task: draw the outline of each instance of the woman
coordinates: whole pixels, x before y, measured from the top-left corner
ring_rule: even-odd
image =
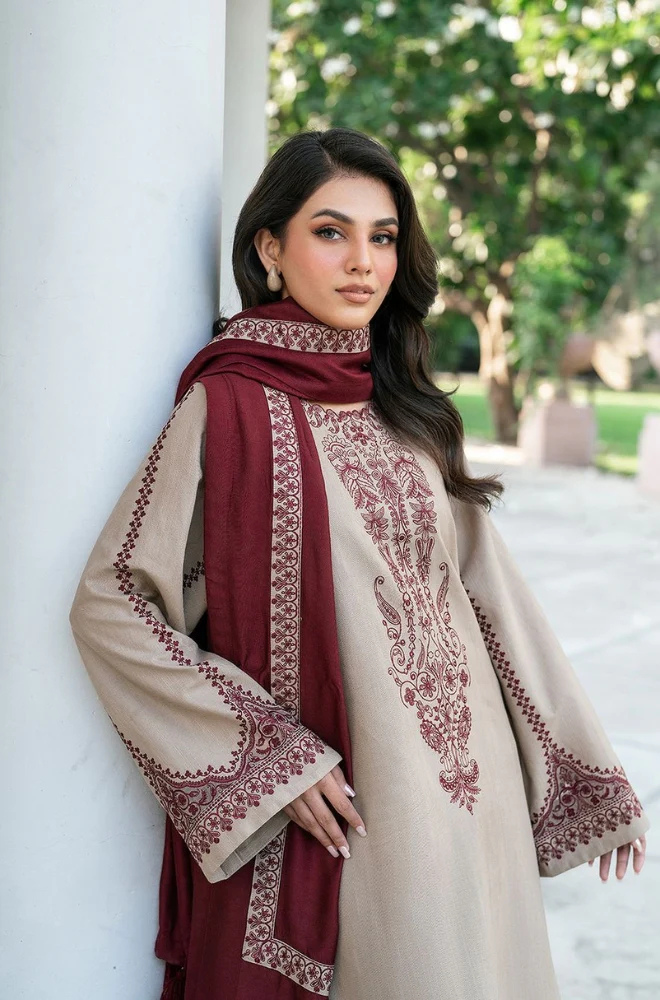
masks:
[[[489,518],[490,503],[503,489],[494,478],[471,478],[464,465],[461,420],[449,397],[430,380],[424,319],[436,294],[436,265],[408,184],[392,156],[379,143],[352,129],[333,129],[292,136],[272,157],[243,207],[236,230],[232,263],[244,310],[224,324],[183,373],[173,414],[103,529],[80,582],[70,618],[81,654],[115,726],[168,814],[156,951],[167,962],[163,996],[193,1000],[302,1000],[312,994],[342,1000],[547,1000],[558,997],[538,879],[599,858],[604,879],[614,850],[621,878],[633,849],[635,871],[643,864],[648,820],[549,625]]]

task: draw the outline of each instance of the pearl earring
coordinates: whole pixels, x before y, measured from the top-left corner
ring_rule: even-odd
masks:
[[[267,286],[271,292],[276,292],[282,290],[282,281],[275,264],[274,263],[268,272],[267,279]]]

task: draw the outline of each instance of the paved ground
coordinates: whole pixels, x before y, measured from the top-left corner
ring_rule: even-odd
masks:
[[[613,877],[603,885],[595,869],[586,865],[553,879],[542,879],[550,937],[563,1000],[660,1000],[660,501],[641,497],[633,481],[589,470],[554,468],[535,470],[520,466],[518,450],[470,444],[467,452],[472,471],[498,471],[506,484],[505,504],[494,511],[496,522],[543,607],[594,704],[622,762],[651,819],[646,866],[639,876],[629,871],[620,883]]]

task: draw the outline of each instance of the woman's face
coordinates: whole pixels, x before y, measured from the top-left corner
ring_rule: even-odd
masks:
[[[264,228],[258,232],[254,242],[266,271],[275,263],[283,281],[282,298],[292,296],[298,304],[321,322],[338,329],[356,329],[367,325],[380,306],[393,280],[397,266],[396,238],[398,231],[398,220],[395,202],[387,185],[378,180],[361,176],[351,177],[341,176],[328,181],[314,192],[288,224],[284,246]],[[351,288],[356,286],[364,290],[351,292]]]

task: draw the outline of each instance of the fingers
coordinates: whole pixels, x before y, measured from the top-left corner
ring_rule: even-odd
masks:
[[[284,812],[302,828],[311,834],[335,857],[350,858],[350,853],[347,840],[339,824],[328,803],[362,836],[367,836],[363,820],[352,804],[348,796],[356,793],[347,784],[340,768],[336,766],[332,771],[300,796],[284,807]]]
[[[600,877],[603,882],[607,881],[609,874],[611,860],[613,852],[611,851],[601,856],[600,860],[599,873]]]
[[[318,808],[318,803],[314,803],[318,811],[313,810],[306,802],[298,801],[297,809],[306,830],[311,834],[336,858],[341,853],[344,858],[350,858],[350,853],[346,840],[340,828],[328,810],[329,818],[324,815],[322,809]]]
[[[618,880],[622,879],[625,875],[628,865],[632,848],[633,858],[632,866],[635,873],[639,873],[644,865],[646,853],[646,835],[642,835],[634,841],[620,846],[616,851],[617,855],[615,867],[615,873]],[[608,880],[612,858],[614,852],[610,851],[600,857],[599,872],[600,878],[604,883]],[[591,859],[588,863],[592,867],[596,859]]]
[[[291,803],[284,807],[284,811],[298,825],[307,832],[311,832],[314,827],[314,823],[313,816],[308,808],[299,800],[295,800],[300,808]],[[316,836],[319,840],[334,857],[339,857],[339,853],[336,848],[332,843],[328,835],[321,831],[321,836]]]
[[[304,795],[305,800],[301,807],[301,811],[307,820],[308,824],[307,828],[310,833],[326,846],[330,844],[334,845],[345,859],[351,856],[346,838],[340,826],[319,792],[313,789]]]
[[[642,835],[633,842],[633,870],[637,875],[641,871],[645,861],[646,851],[646,839],[645,835]]]
[[[338,784],[349,797],[355,797],[356,793],[346,781],[346,780],[340,765],[336,765],[330,773],[336,778]]]
[[[331,772],[323,778],[309,792],[304,794],[305,801],[309,803],[308,795],[322,794],[339,814],[362,836],[366,836],[366,829],[363,821],[344,790],[338,783],[335,775]]]
[[[621,846],[617,850],[617,858],[615,872],[616,878],[620,880],[624,877],[627,867],[631,851],[631,844],[626,844]]]

